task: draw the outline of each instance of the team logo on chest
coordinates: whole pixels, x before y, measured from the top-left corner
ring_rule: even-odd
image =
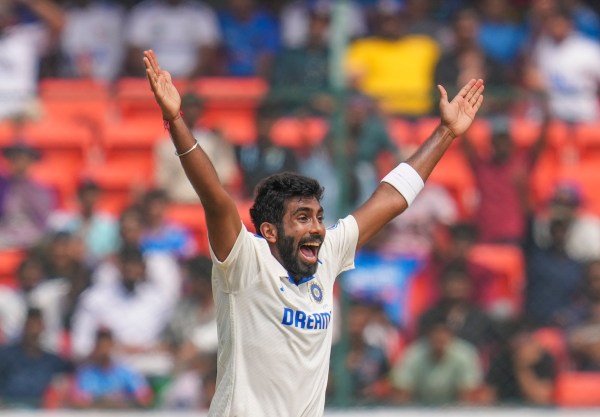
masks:
[[[309,292],[311,297],[313,301],[320,304],[323,300],[323,290],[321,286],[318,282],[314,281],[310,283],[309,288]]]

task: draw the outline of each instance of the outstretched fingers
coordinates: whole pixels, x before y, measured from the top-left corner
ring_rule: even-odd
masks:
[[[472,94],[468,99],[469,104],[473,105],[476,103],[483,92],[485,87],[484,88],[484,84],[481,84]]]
[[[459,92],[457,95],[457,97],[466,97],[476,83],[477,82],[475,79],[471,79]]]
[[[479,98],[478,96],[477,100],[473,106],[473,108],[475,111],[476,112],[478,111],[482,104],[484,96],[483,95],[479,95]]]

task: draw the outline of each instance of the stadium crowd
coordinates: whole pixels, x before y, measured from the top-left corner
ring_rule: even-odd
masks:
[[[431,131],[436,115],[435,84],[442,84],[450,91],[474,77],[486,80],[486,100],[481,116],[468,133],[454,144],[413,206],[393,222],[356,257],[357,269],[344,275],[338,286],[350,297],[343,322],[334,314],[339,337],[333,355],[343,355],[347,379],[332,371],[328,390],[332,397],[341,384],[350,383],[352,405],[446,405],[453,404],[600,405],[600,175],[600,101],[600,17],[597,3],[580,0],[351,0],[341,7],[349,40],[343,68],[348,87],[343,99],[343,147],[337,146],[332,120],[339,108],[329,72],[333,0],[229,0],[223,1],[165,0],[5,0],[0,3],[0,315],[0,407],[207,409],[216,384],[217,334],[211,287],[211,268],[202,209],[179,164],[147,87],[141,52],[151,48],[183,88],[183,117],[216,167],[220,179],[239,202],[243,220],[251,227],[247,213],[255,186],[265,175],[292,170],[317,178],[326,189],[323,205],[328,225],[337,220],[340,197],[347,199],[346,210],[359,205],[374,189],[384,172],[408,155]],[[231,101],[214,105],[220,93]],[[209,86],[235,89],[215,93]]]

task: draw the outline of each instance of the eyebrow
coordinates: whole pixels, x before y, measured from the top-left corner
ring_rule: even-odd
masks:
[[[299,207],[291,214],[294,215],[300,213],[298,212],[303,212],[308,213],[312,212],[312,209],[308,207]],[[322,214],[324,211],[323,207],[321,207],[317,210],[317,214]]]

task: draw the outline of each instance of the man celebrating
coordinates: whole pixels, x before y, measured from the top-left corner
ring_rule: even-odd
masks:
[[[145,51],[144,58],[148,79],[186,174],[199,196],[204,207],[213,262],[213,293],[216,305],[219,341],[217,389],[208,416],[313,417],[323,415],[332,334],[331,321],[334,280],[341,272],[353,268],[355,252],[392,219],[404,211],[420,191],[435,165],[455,138],[467,130],[483,100],[483,80],[471,80],[450,103],[444,88],[439,85],[441,124],[415,154],[388,174],[367,202],[327,231],[323,225],[323,210],[320,204],[323,189],[315,180],[291,173],[276,174],[267,178],[258,186],[254,203],[250,213],[258,236],[248,232],[242,223],[234,201],[220,183],[211,163],[185,125],[180,113],[181,99],[168,72],[161,69],[153,51]]]

